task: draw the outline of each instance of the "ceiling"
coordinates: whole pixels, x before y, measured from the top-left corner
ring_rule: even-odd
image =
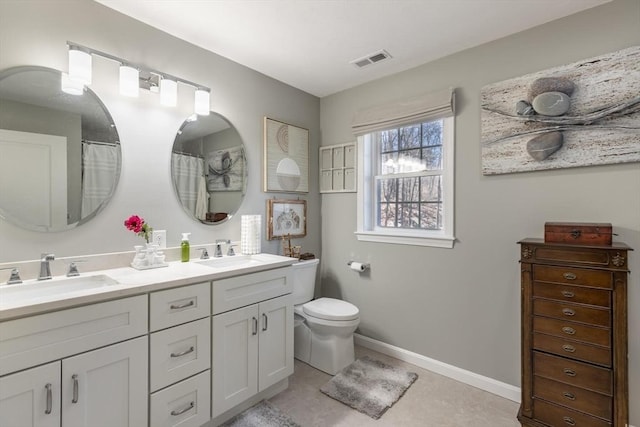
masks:
[[[606,3],[612,0],[135,0],[95,0],[100,3],[170,34],[314,95],[323,97],[366,82],[399,72],[472,47]],[[361,68],[356,67],[351,62],[381,50],[386,50],[392,58]]]

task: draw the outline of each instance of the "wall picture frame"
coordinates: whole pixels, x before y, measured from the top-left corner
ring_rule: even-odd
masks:
[[[263,192],[309,193],[309,130],[269,118],[264,116]]]
[[[278,239],[285,236],[293,238],[302,237],[306,236],[306,215],[307,205],[306,200],[267,199],[267,236],[268,240]]]

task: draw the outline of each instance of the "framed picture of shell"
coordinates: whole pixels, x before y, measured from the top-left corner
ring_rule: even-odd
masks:
[[[267,199],[267,236],[268,240],[279,238],[286,236],[290,238],[302,237],[306,236],[306,200],[289,200]]]
[[[309,193],[309,130],[264,117],[264,142],[263,191],[271,192]]]
[[[481,89],[481,123],[482,169],[484,175],[499,174],[620,163],[640,162],[640,45],[630,48],[488,85]]]

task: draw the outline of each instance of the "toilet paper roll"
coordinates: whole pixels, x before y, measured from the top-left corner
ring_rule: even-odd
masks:
[[[363,272],[366,268],[365,264],[357,262],[351,262],[350,267],[352,270],[360,272]]]

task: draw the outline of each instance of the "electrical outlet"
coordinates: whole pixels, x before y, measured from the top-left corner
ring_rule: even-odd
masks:
[[[166,230],[154,230],[152,236],[152,240],[154,244],[158,245],[158,247],[162,249],[166,248]]]

